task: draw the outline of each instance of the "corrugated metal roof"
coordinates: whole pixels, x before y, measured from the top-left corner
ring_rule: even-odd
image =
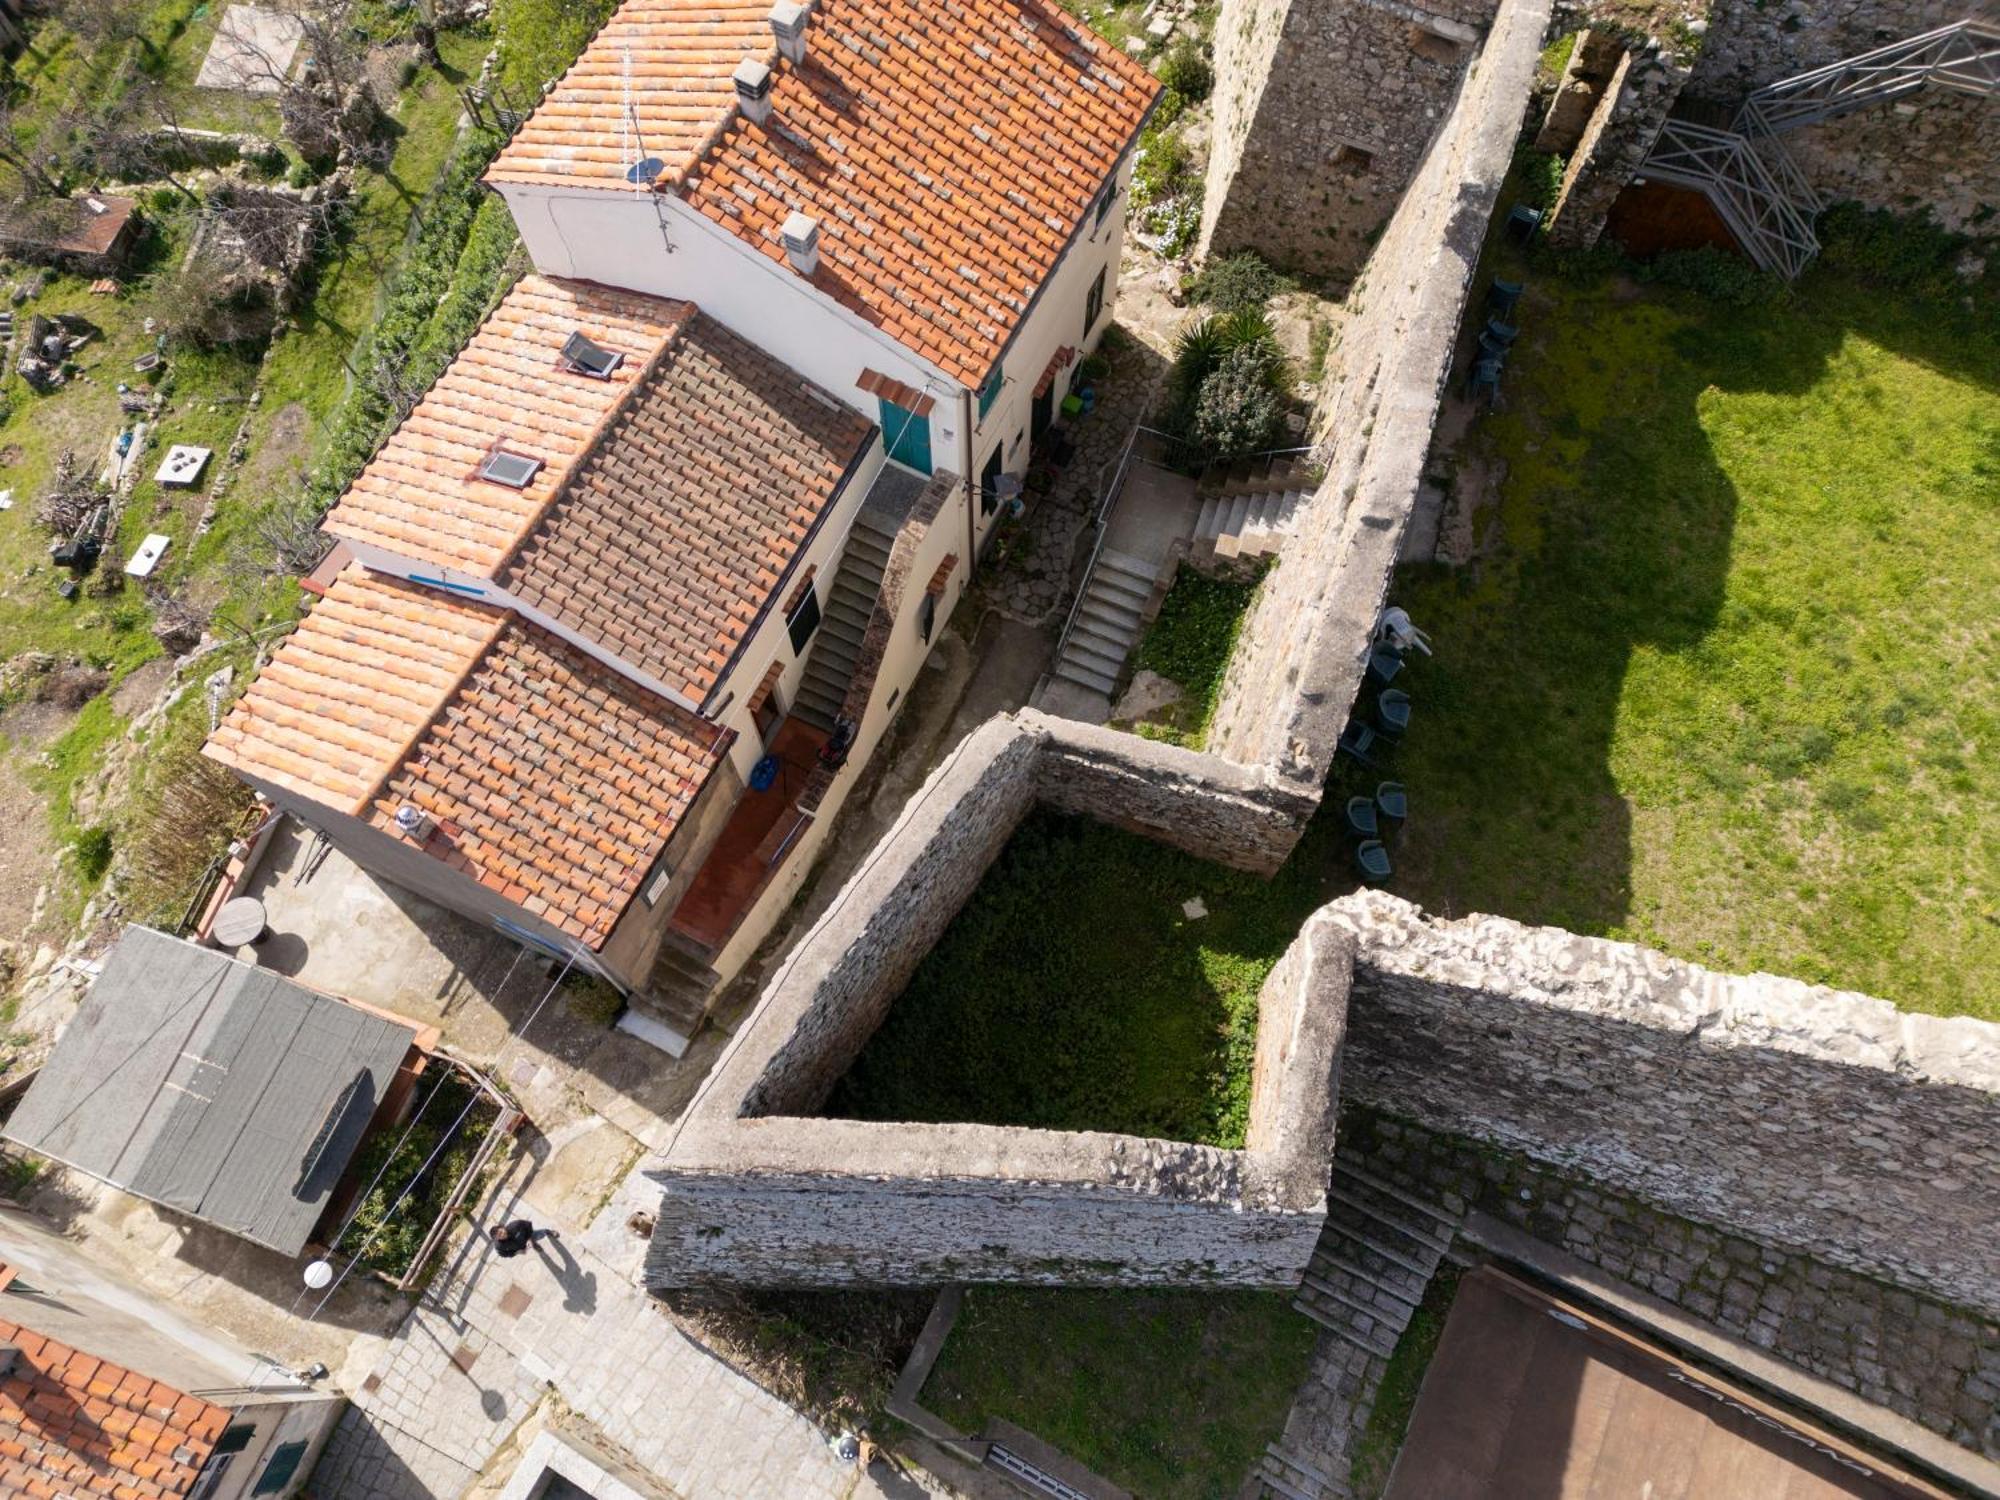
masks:
[[[3,1132],[9,1140],[129,1191],[290,1255],[301,1250],[415,1036],[414,1030],[307,988],[276,974],[143,927],[131,926],[121,935],[81,1007]]]

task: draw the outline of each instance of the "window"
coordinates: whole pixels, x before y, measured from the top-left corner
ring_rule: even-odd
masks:
[[[256,1430],[254,1423],[239,1423],[228,1426],[217,1441],[190,1494],[189,1500],[206,1500],[214,1494],[239,1453],[247,1447]]]
[[[496,447],[482,460],[478,470],[479,477],[517,490],[526,488],[534,479],[543,465],[540,459]]]
[[[921,641],[928,644],[932,638],[937,608],[938,596],[933,593],[926,593],[920,605],[918,620],[918,625]]]
[[[1004,379],[1004,371],[997,365],[980,391],[978,399],[978,417],[983,420],[999,395]]]
[[[816,630],[820,620],[820,610],[815,586],[809,582],[803,595],[786,614],[786,618],[791,645],[795,654],[802,652]]]
[[[1351,175],[1359,175],[1366,172],[1372,166],[1373,156],[1372,152],[1352,145],[1342,144],[1336,148],[1333,159],[1333,165],[1346,171]]]
[[[1086,340],[1091,331],[1095,327],[1103,309],[1107,273],[1108,268],[1101,268],[1090,289],[1086,302],[1083,333]]]
[[[600,346],[580,331],[570,333],[561,352],[562,363],[570,371],[604,381],[621,365],[623,356]]]
[[[1118,182],[1116,174],[1106,183],[1101,193],[1096,207],[1095,226],[1102,226],[1118,196]]]
[[[253,1496],[281,1493],[290,1483],[308,1446],[304,1440],[278,1445],[251,1491]]]

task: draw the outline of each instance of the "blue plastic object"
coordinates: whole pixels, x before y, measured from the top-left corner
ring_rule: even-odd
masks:
[[[780,766],[778,758],[774,755],[766,755],[755,764],[749,778],[749,789],[758,792],[767,791],[774,785],[778,777]]]

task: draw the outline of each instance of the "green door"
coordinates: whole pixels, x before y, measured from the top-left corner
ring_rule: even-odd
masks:
[[[929,475],[933,472],[928,417],[917,415],[884,398],[878,398],[885,444],[890,458],[922,474]]]

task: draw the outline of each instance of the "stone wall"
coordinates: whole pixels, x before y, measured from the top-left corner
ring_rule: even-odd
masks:
[[[1346,326],[1317,421],[1331,452],[1326,478],[1300,518],[1244,625],[1211,725],[1209,747],[1227,759],[1272,768],[1298,788],[1317,796],[1361,681],[1368,643],[1415,499],[1472,276],[1521,122],[1548,15],[1546,0],[1510,0],[1499,13],[1451,114],[1349,299],[1358,307]]]
[[[1206,181],[1200,250],[1205,256],[1252,248],[1279,265],[1340,280],[1356,275],[1451,108],[1479,38],[1495,12],[1495,0],[1427,0],[1422,6],[1386,0],[1230,0],[1217,21],[1217,114]]]
[[[1750,91],[1777,81],[1978,14],[1986,0],[1765,0],[1717,0],[1709,15],[1702,46],[1688,87],[1689,97],[1733,110]]]
[[[1488,917],[1436,922],[1393,896],[1363,892],[1331,907],[1358,938],[1345,1087],[1354,1100],[1525,1155],[1748,1239],[1928,1291],[1991,1317],[2000,1313],[2000,1251],[1993,1204],[2000,1199],[2000,1026],[1902,1013],[1885,1002],[1764,975],[1725,976],[1636,947]]]
[[[1991,215],[2000,205],[2000,98],[1976,98],[1932,88],[1892,104],[1879,105],[1787,134],[1783,141],[1823,201],[1853,200],[1905,214],[1928,208],[1945,228],[1992,233]]]
[[[1248,1146],[1241,1152],[1104,1133],[811,1119],[1035,801],[1144,831],[1200,855],[1271,870],[1311,808],[1268,776],[1202,755],[1032,713],[990,721],[952,752],[774,977],[651,1174],[664,1188],[646,1271],[650,1285],[885,1285],[975,1280],[1108,1285],[1181,1284],[1296,1287],[1323,1223],[1353,938],[1328,916],[1310,922],[1268,979],[1261,997]]]
[[[1553,244],[1573,248],[1589,248],[1600,239],[1609,210],[1649,154],[1687,80],[1688,64],[1656,46],[1629,47],[1618,60],[1568,162],[1557,201],[1549,211],[1548,237]]]

